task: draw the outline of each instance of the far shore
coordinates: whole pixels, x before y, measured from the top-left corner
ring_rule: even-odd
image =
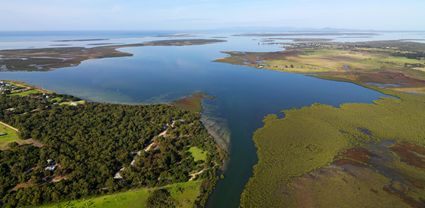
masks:
[[[225,40],[215,39],[176,39],[174,40],[163,40],[132,44],[110,45],[105,45],[91,48],[79,47],[63,47],[49,48],[27,49],[0,50],[0,71],[47,71],[60,68],[76,66],[87,60],[95,59],[132,56],[133,54],[120,51],[117,49],[131,47],[156,46],[184,46],[201,45],[225,42]],[[65,40],[61,42],[69,42]]]

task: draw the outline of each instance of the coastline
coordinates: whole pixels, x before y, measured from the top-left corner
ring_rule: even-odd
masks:
[[[294,194],[301,191],[293,187],[304,186],[301,181],[308,180],[313,177],[321,181],[327,181],[327,176],[323,171],[335,171],[331,168],[336,167],[337,175],[333,177],[344,177],[344,180],[348,180],[344,174],[351,174],[349,170],[364,166],[369,167],[372,171],[379,173],[370,177],[382,177],[381,174],[393,180],[398,180],[391,177],[399,177],[408,180],[415,180],[419,183],[420,179],[410,179],[409,167],[398,167],[397,164],[409,161],[401,155],[402,161],[398,158],[392,158],[389,162],[381,164],[374,161],[374,157],[384,157],[374,152],[377,146],[391,152],[395,148],[399,148],[397,151],[413,151],[407,149],[411,146],[419,149],[424,148],[425,143],[421,138],[421,120],[425,119],[422,115],[409,120],[413,115],[418,114],[423,107],[424,96],[402,93],[384,91],[380,91],[393,97],[382,97],[371,104],[347,103],[338,107],[334,107],[322,104],[315,104],[300,108],[283,110],[285,118],[279,118],[274,114],[268,115],[264,120],[264,126],[256,131],[253,137],[259,158],[259,162],[253,167],[254,175],[250,179],[245,188],[241,200],[241,207],[248,207],[252,204],[274,206],[304,206],[295,200],[294,195],[282,198],[277,195],[276,189],[283,190],[289,194]],[[378,156],[367,155],[365,161],[358,161],[357,156],[344,155],[344,151],[359,151],[355,148],[362,148],[361,151],[370,151]],[[382,113],[390,109],[398,110],[404,109],[409,111],[398,115],[392,112],[391,124],[386,124],[383,129],[380,125],[390,113]],[[313,197],[327,191],[333,196],[339,195],[334,189],[325,190],[315,186],[316,192],[309,192]],[[412,129],[416,129],[416,134],[405,135],[404,128],[391,129],[391,127],[405,125]],[[317,143],[321,139],[316,135],[324,135],[337,138],[330,140],[328,144],[324,141]],[[368,187],[368,183],[364,184],[364,179],[355,177],[351,179],[363,185],[361,191]],[[351,111],[362,118],[370,117],[368,122],[366,119],[355,120],[349,116]],[[327,202],[331,199],[322,196],[314,201],[319,204]],[[341,137],[337,132],[332,136],[325,129],[333,130],[335,128],[344,133]],[[403,203],[398,197],[386,196],[390,200],[396,200],[400,207]],[[349,203],[349,201],[339,200],[332,205],[339,206]],[[400,192],[400,198],[411,197],[411,192]],[[333,126],[327,126],[327,122],[334,123],[331,119],[341,122]],[[386,171],[397,171],[395,176],[388,176]],[[384,183],[374,184],[375,189],[388,184]],[[339,185],[341,193],[345,193],[347,187]],[[420,204],[417,200],[409,198],[409,203]],[[368,169],[358,169],[366,174],[371,174]],[[412,187],[401,182],[404,185],[415,191],[416,187]],[[363,198],[365,205],[372,202]],[[262,193],[255,191],[260,189],[268,190]],[[269,168],[269,173],[264,172],[265,166]],[[308,151],[303,150],[303,146],[308,147]],[[361,199],[353,197],[353,202]],[[397,146],[407,145],[402,149]],[[296,167],[294,163],[303,165]],[[312,127],[319,124],[320,128]],[[375,206],[381,206],[378,201]],[[358,126],[352,130],[351,126]],[[295,133],[299,131],[308,133]],[[295,137],[300,142],[294,141]],[[333,142],[334,146],[328,146]],[[275,161],[287,161],[283,163]],[[267,189],[263,186],[267,183]],[[390,142],[387,147],[386,141]],[[262,199],[268,198],[267,202]],[[306,161],[309,157],[311,161]],[[375,124],[371,123],[375,120]],[[380,169],[384,167],[388,169]]]
[[[143,47],[150,46],[154,47],[161,46],[176,46],[174,47],[201,45],[225,42],[225,40],[215,39],[173,39],[171,40],[161,40],[130,44],[112,45],[99,46],[91,48],[81,47],[66,47],[46,48],[24,49],[16,49],[0,50],[0,71],[49,71],[61,68],[77,66],[81,64],[84,61],[96,59],[133,56],[133,54],[120,51],[118,49],[122,48],[137,47]]]
[[[199,114],[199,120],[202,124],[215,144],[218,155],[213,156],[213,158],[222,158],[216,162],[212,159],[214,165],[207,169],[220,170],[223,168],[224,159],[226,154],[226,150],[216,142],[218,137],[212,134],[214,131],[210,129],[204,124],[205,120],[201,118],[202,116],[202,109],[192,109],[192,110],[179,106],[173,105],[173,103],[163,104],[161,105],[168,106],[185,111],[190,111],[195,114]],[[196,180],[193,180],[196,184],[199,190],[193,190],[191,193],[195,193],[194,191],[199,193],[193,203],[199,206],[204,206],[209,195],[213,189],[215,184],[218,179],[218,176],[214,174],[207,176],[202,176],[203,179],[196,176]],[[43,99],[51,99],[55,100],[62,96],[70,97],[66,95],[59,95],[53,92],[37,87],[29,85],[23,82],[3,80],[2,82],[8,83],[26,90],[31,90],[35,91],[34,94],[23,94],[18,97],[24,97],[35,98],[39,96],[43,96]],[[201,105],[203,99],[208,98],[204,94],[198,93],[182,98],[181,100],[186,100],[182,103],[187,104],[187,99],[194,98],[190,104]],[[64,103],[75,108],[78,105],[90,105],[96,103],[89,103],[85,102],[80,104],[80,102],[75,105],[65,99],[60,101],[56,101],[59,107]],[[137,105],[115,104],[99,103],[99,105],[115,105],[125,107],[126,106],[130,107],[145,106],[158,106],[162,104],[141,104]],[[105,195],[94,195],[87,199],[83,198],[77,201],[68,202],[71,203],[85,203],[86,200],[90,201],[94,200],[99,202],[99,198]],[[138,192],[138,190],[146,194],[143,188],[132,188],[131,190]],[[126,192],[120,192],[116,195],[124,196]],[[164,187],[174,188],[173,183]],[[191,191],[195,186],[189,184]],[[37,148],[42,148],[44,145],[38,145]],[[115,194],[113,194],[107,197],[115,197]],[[22,145],[37,145],[31,144],[19,144]],[[178,103],[177,99],[174,103]],[[171,124],[172,127],[175,124]],[[13,146],[14,149],[17,146]],[[186,186],[183,183],[182,186]]]
[[[241,207],[264,206],[272,207],[279,206],[287,207],[298,206],[307,206],[303,200],[297,198],[297,194],[305,194],[303,190],[310,189],[303,185],[307,179],[314,190],[308,193],[319,207],[329,203],[332,199],[319,194],[325,192],[332,196],[342,193],[349,193],[349,187],[339,184],[333,184],[341,188],[341,193],[331,188],[326,190],[314,185],[315,181],[310,178],[316,178],[325,186],[331,182],[323,172],[330,174],[338,174],[332,177],[343,177],[343,180],[349,180],[362,185],[362,190],[373,185],[373,189],[388,186],[386,182],[375,183],[365,182],[367,180],[357,177],[347,178],[352,172],[345,170],[347,160],[355,162],[353,171],[361,171],[377,179],[383,176],[396,181],[390,174],[382,170],[382,165],[390,172],[398,172],[397,176],[406,180],[415,180],[419,183],[420,179],[410,179],[411,175],[409,167],[401,168],[395,164],[404,163],[409,159],[402,159],[392,158],[390,164],[373,163],[374,156],[368,153],[365,157],[372,158],[358,163],[370,165],[370,169],[357,168],[357,160],[344,151],[348,152],[352,151],[359,155],[357,148],[362,148],[366,151],[373,152],[376,145],[395,154],[405,151],[412,147],[421,149],[425,143],[419,139],[418,135],[404,135],[403,129],[388,131],[393,127],[408,124],[411,131],[420,134],[421,130],[419,120],[424,119],[420,112],[424,97],[421,92],[406,92],[401,88],[393,89],[386,86],[376,86],[362,81],[320,72],[316,73],[295,69],[295,71],[279,70],[272,58],[271,64],[261,62],[261,57],[268,58],[267,54],[273,54],[269,57],[279,56],[281,52],[259,53],[237,52],[230,52],[231,57],[215,60],[224,63],[248,66],[263,70],[282,71],[288,73],[295,73],[327,80],[350,83],[386,94],[371,104],[347,103],[334,107],[323,104],[315,104],[300,108],[283,110],[285,117],[279,118],[274,113],[265,117],[263,126],[255,131],[253,138],[257,150],[258,162],[253,168],[254,173],[247,183],[241,196]],[[395,196],[387,195],[396,189],[388,189],[383,195],[375,196],[380,199],[373,204],[379,206],[390,201],[401,206],[408,204],[418,205],[422,203],[408,191],[400,191],[399,195]],[[373,197],[367,198],[363,197],[363,203],[359,197],[352,201],[336,200],[332,206],[341,206],[345,204],[356,203],[361,207],[373,202]],[[400,76],[400,80],[394,79],[395,83],[400,82],[404,84],[403,80],[409,80],[405,87],[418,86],[417,82]],[[352,111],[356,112],[364,119],[354,120],[355,116],[347,113]],[[391,114],[392,126],[382,121]],[[415,186],[400,182],[404,186],[416,191]],[[417,119],[409,119],[409,114],[418,114]],[[386,145],[386,138],[391,138],[392,145]],[[342,132],[346,132],[342,137],[338,131],[332,132],[335,128]],[[319,139],[318,134],[332,139]],[[401,113],[390,112],[385,113],[387,108]],[[358,136],[365,137],[365,141],[358,141]],[[336,120],[342,123],[328,126]],[[329,112],[330,116],[322,115],[322,112]],[[370,108],[370,113],[361,111]],[[375,119],[377,124],[368,123]],[[387,146],[380,146],[380,140]],[[358,192],[358,197],[365,192]],[[313,137],[317,140],[308,140]],[[284,196],[279,193],[286,192]],[[357,126],[353,131],[352,126]],[[308,150],[303,149],[304,145]]]

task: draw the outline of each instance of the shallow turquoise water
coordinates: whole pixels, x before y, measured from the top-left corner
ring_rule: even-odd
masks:
[[[71,94],[79,97],[95,101],[121,103],[150,103],[167,102],[198,91],[204,92],[216,98],[205,102],[207,116],[211,117],[230,132],[230,160],[227,166],[224,179],[219,182],[209,201],[209,207],[239,207],[239,198],[245,184],[251,175],[253,165],[257,162],[256,152],[252,138],[253,132],[262,126],[262,120],[267,114],[278,113],[283,109],[294,108],[310,105],[317,102],[337,106],[343,103],[352,102],[370,102],[382,96],[380,93],[349,83],[324,80],[302,75],[263,70],[234,65],[212,62],[217,58],[226,56],[219,51],[232,50],[257,51],[270,51],[279,50],[278,46],[260,45],[251,38],[231,37],[228,42],[201,46],[167,47],[149,47],[127,48],[123,50],[133,53],[133,57],[103,59],[87,61],[76,67],[66,68],[48,72],[0,72],[0,79],[19,80],[61,93]]]

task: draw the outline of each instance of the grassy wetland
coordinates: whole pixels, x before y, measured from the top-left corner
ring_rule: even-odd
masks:
[[[420,95],[393,93],[400,98],[382,98],[373,104],[345,104],[337,108],[321,104],[317,104],[299,109],[284,110],[285,118],[280,119],[273,115],[268,116],[264,121],[265,126],[257,131],[254,136],[255,142],[258,149],[259,162],[254,169],[254,175],[249,182],[242,196],[242,207],[254,207],[258,206],[279,207],[293,206],[298,207],[327,207],[331,206],[340,207],[356,207],[374,204],[378,207],[387,207],[395,202],[399,205],[407,206],[411,204],[423,205],[423,189],[425,169],[423,160],[424,156],[423,152],[425,144],[425,132],[423,128],[425,121],[425,97]],[[373,154],[373,146],[378,146],[384,142],[390,143],[382,148],[391,155],[398,155],[381,164],[374,164],[372,160],[385,159],[383,155]],[[399,148],[401,152],[408,154],[403,156],[394,149],[401,145],[409,145],[421,150],[417,151],[407,148]],[[359,152],[354,150],[359,147],[368,152],[363,161],[358,161]],[[354,156],[341,159],[341,153],[352,150]],[[359,194],[352,194],[353,189],[358,189]],[[295,197],[308,194],[309,198]],[[374,183],[370,183],[370,178],[375,178]],[[310,184],[314,185],[314,189],[310,190]],[[303,186],[307,193],[302,194]],[[350,176],[350,172],[355,172],[354,176]],[[330,200],[336,196],[339,200]]]
[[[423,54],[424,44],[404,43],[400,41],[384,42],[346,44],[332,43],[310,43],[294,44],[292,48],[281,52],[258,53],[240,52],[226,52],[231,56],[218,61],[250,66],[259,68],[306,74],[328,79],[352,82],[381,92],[390,96],[381,98],[370,104],[347,103],[337,107],[321,104],[316,104],[298,109],[283,110],[284,118],[279,118],[275,115],[269,115],[264,120],[264,126],[255,132],[254,137],[259,160],[254,169],[254,174],[246,186],[241,198],[241,207],[421,207],[425,206],[425,129],[425,98],[424,94],[425,80],[425,62]]]

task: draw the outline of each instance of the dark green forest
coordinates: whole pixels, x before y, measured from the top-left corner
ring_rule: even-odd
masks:
[[[61,105],[41,95],[21,96],[0,95],[0,120],[19,129],[21,139],[34,139],[43,145],[41,146],[10,144],[8,149],[0,152],[0,205],[4,207],[17,207],[50,203],[121,191],[137,187],[154,187],[201,178],[206,179],[201,192],[205,193],[210,190],[221,162],[216,144],[200,121],[200,114],[178,109],[170,105],[126,105],[95,103],[90,102],[79,106]],[[207,161],[195,161],[188,150],[192,145],[209,152]],[[79,99],[70,96],[61,96],[63,101]],[[205,170],[194,179],[190,174]],[[198,202],[205,203],[205,197]]]

